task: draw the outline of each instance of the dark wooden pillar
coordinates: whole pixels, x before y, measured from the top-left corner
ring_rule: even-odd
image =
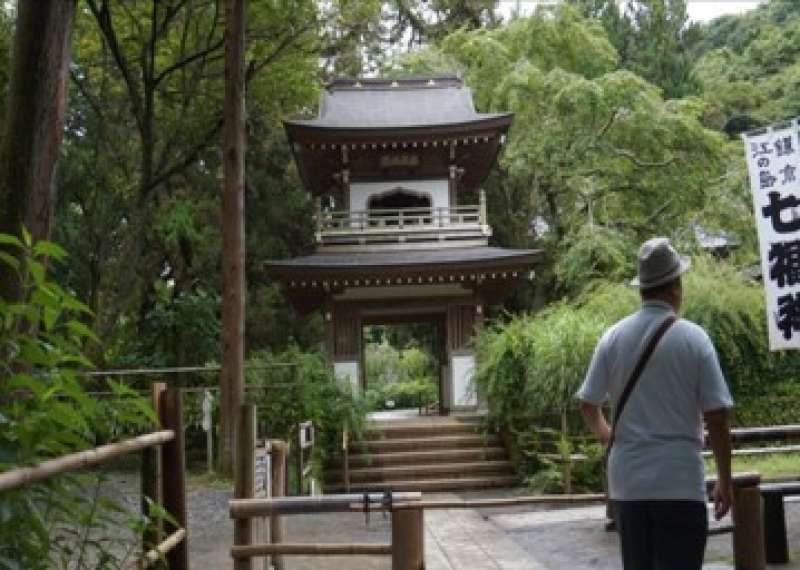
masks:
[[[363,389],[364,369],[362,346],[362,322],[358,308],[350,305],[336,305],[333,312],[333,363],[352,362],[358,363],[358,381],[359,389]]]
[[[73,0],[30,0],[17,3],[17,14],[10,79],[6,104],[6,118],[0,154],[0,231],[20,236],[23,224],[35,239],[48,239],[55,205],[56,183],[56,172],[67,106],[67,93],[72,24],[77,3]],[[10,301],[19,298],[20,284],[15,273],[4,267],[0,274],[0,295]],[[18,254],[17,250],[9,250],[12,255]]]
[[[220,381],[220,423],[219,454],[220,472],[230,475],[233,471],[238,418],[244,399],[244,352],[245,292],[244,271],[245,251],[244,228],[245,142],[245,92],[244,69],[245,0],[225,0],[225,87],[223,165],[224,170],[223,205],[223,246],[222,351]]]

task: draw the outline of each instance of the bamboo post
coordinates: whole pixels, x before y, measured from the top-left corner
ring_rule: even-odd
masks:
[[[238,499],[254,498],[255,494],[255,457],[256,435],[256,407],[252,405],[242,405],[239,416],[240,420],[238,431],[234,496]],[[250,546],[253,541],[253,523],[251,518],[237,519],[234,524],[234,546]],[[253,570],[252,558],[236,558],[234,565],[235,570]]]
[[[735,565],[736,570],[765,570],[766,566],[763,529],[763,511],[759,486],[760,476],[756,474],[745,477],[734,478],[733,489],[733,504],[732,515],[734,524],[733,535],[733,546]]]
[[[151,522],[145,528],[142,538],[142,544],[145,555],[160,543],[163,530],[162,523],[155,514],[155,508],[151,508],[151,504],[161,505],[163,501],[163,491],[161,487],[162,472],[161,453],[159,447],[149,447],[142,451],[141,482],[141,512]],[[151,385],[151,400],[153,409],[158,416],[160,406],[160,399],[166,388],[166,383],[156,382]],[[154,562],[153,567],[160,567],[158,563]]]
[[[159,413],[162,426],[166,429],[174,430],[175,437],[161,447],[163,506],[173,519],[175,524],[165,520],[165,529],[170,536],[181,528],[186,529],[187,525],[185,467],[183,416],[182,403],[182,394],[180,390],[173,388],[165,391],[159,400]],[[186,537],[166,555],[167,566],[171,570],[188,570],[189,566],[188,553],[188,532]]]
[[[396,510],[392,512],[392,541],[391,546],[392,570],[424,570],[424,510],[420,508],[411,508],[402,510]]]
[[[287,443],[279,440],[271,440],[271,496],[272,498],[283,497],[286,495],[286,465]],[[270,518],[270,540],[272,544],[279,544],[283,542],[284,535],[283,522],[282,517],[278,515],[272,515]],[[275,570],[284,570],[285,565],[282,556],[274,554],[272,557],[272,564]]]

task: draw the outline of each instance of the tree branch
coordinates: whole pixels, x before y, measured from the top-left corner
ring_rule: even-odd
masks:
[[[161,172],[152,177],[148,184],[142,188],[142,193],[147,194],[157,187],[183,171],[196,161],[201,153],[210,146],[213,139],[218,135],[222,128],[223,124],[222,118],[219,118],[211,128],[206,133],[200,141],[185,154],[183,158]]]
[[[141,133],[144,133],[142,98],[139,87],[131,72],[128,61],[125,57],[119,44],[107,3],[103,2],[102,7],[98,7],[96,0],[87,0],[88,5],[97,22],[115,61],[124,81],[137,126]]]
[[[648,162],[640,161],[633,152],[627,149],[622,149],[609,145],[605,145],[608,150],[615,154],[628,160],[639,168],[660,168],[668,166],[677,160],[675,156],[670,157],[660,162]]]
[[[70,69],[69,72],[71,80],[76,86],[81,94],[87,102],[89,106],[101,120],[104,120],[104,115],[101,107],[99,103],[89,91],[86,85],[78,75],[74,69]]]
[[[185,67],[193,62],[203,58],[222,48],[224,44],[224,38],[220,38],[218,41],[208,47],[182,59],[172,64],[156,75],[153,81],[153,88],[157,87],[159,83],[172,73]]]
[[[259,61],[255,60],[251,60],[248,65],[245,76],[245,82],[249,83],[255,75],[267,66],[279,58],[285,50],[293,44],[303,35],[313,27],[309,23],[288,34],[280,43],[271,54]]]

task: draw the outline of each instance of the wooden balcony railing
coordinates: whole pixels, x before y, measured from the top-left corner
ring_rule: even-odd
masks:
[[[379,209],[348,211],[318,211],[316,236],[318,244],[323,247],[348,246],[357,246],[371,244],[402,244],[428,242],[446,242],[450,245],[464,245],[465,242],[485,244],[492,231],[487,223],[484,193],[481,191],[481,203],[477,205],[462,205],[446,207],[421,208]]]

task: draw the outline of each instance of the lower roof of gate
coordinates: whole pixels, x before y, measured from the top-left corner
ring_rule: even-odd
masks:
[[[328,300],[339,297],[345,292],[360,288],[369,289],[372,300],[380,297],[379,288],[386,287],[387,300],[393,296],[392,290],[400,286],[407,288],[420,287],[420,294],[424,294],[424,287],[433,284],[459,284],[481,295],[488,304],[498,302],[522,282],[530,278],[534,267],[542,257],[541,250],[520,250],[484,246],[480,247],[353,253],[320,253],[284,260],[267,262],[265,269],[271,278],[281,283],[283,291],[295,307],[306,313]]]

